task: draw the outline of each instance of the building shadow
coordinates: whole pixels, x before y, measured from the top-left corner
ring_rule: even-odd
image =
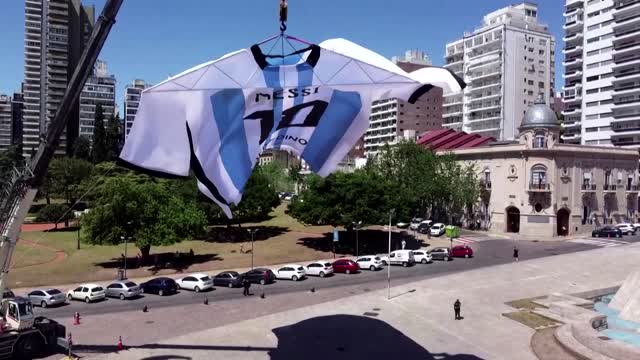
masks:
[[[374,318],[379,313],[371,312],[369,316],[335,315],[316,317],[272,330],[278,340],[277,347],[173,344],[148,344],[126,348],[156,349],[171,351],[204,351],[263,352],[268,354],[271,360],[303,359],[308,360],[330,360],[410,359],[433,360],[483,360],[475,355],[467,354],[432,353],[396,329],[385,322]],[[94,353],[116,353],[115,346],[74,344],[74,352],[86,354]],[[187,355],[159,355],[143,358],[147,360],[190,359]],[[221,358],[225,355],[216,354]]]

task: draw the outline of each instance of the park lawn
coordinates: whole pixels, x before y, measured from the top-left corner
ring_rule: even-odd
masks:
[[[46,263],[53,260],[56,256],[54,252],[48,249],[43,248],[35,247],[22,246],[18,245],[15,250],[13,255],[12,262],[12,268],[15,269]]]
[[[17,244],[16,257],[19,261],[11,271],[10,286],[15,288],[74,283],[111,280],[117,276],[118,260],[124,252],[124,245],[89,245],[82,242],[80,251],[77,247],[77,231],[60,232],[23,232],[20,237],[53,248],[63,250],[67,256],[63,261],[25,267],[19,265],[40,263],[48,258],[53,260],[56,253],[52,250],[31,247],[27,242]],[[255,224],[243,224],[243,227],[255,226],[276,226],[288,229],[281,234],[265,240],[254,241],[254,266],[263,266],[291,262],[298,262],[331,257],[333,253],[316,250],[299,243],[300,238],[321,236],[322,233],[330,231],[331,227],[321,226],[308,227],[300,224],[284,213],[284,205],[275,210],[270,220]],[[247,252],[251,246],[250,242],[219,242],[192,240],[179,243],[170,246],[152,247],[151,254],[179,252],[185,254],[192,250],[201,260],[185,269],[167,268],[154,273],[148,268],[133,269],[128,271],[128,276],[132,278],[167,274],[235,268],[245,268],[251,266],[251,256],[249,252],[241,253],[241,246]],[[128,245],[128,258],[133,259],[140,251],[132,244]]]

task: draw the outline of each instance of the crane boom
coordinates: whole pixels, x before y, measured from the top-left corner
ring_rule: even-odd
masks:
[[[63,98],[47,131],[29,165],[25,165],[24,169],[15,169],[8,184],[5,188],[5,198],[0,200],[0,302],[7,282],[7,276],[10,269],[13,252],[16,246],[22,224],[45,177],[50,161],[54,154],[57,143],[65,127],[73,105],[78,99],[86,81],[115,21],[116,16],[124,0],[107,0],[94,28],[90,39],[82,54],[79,63],[74,71]]]

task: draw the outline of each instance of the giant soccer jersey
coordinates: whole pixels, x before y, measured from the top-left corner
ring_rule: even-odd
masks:
[[[314,172],[322,176],[330,174],[368,128],[371,102],[386,98],[398,98],[412,102],[435,86],[442,87],[445,93],[460,91],[464,86],[463,82],[445,69],[430,66],[408,74],[380,55],[343,39],[333,39],[310,47],[301,54],[299,63],[290,65],[271,65],[258,46],[228,54],[219,59],[197,66],[144,91],[133,125],[120,155],[120,164],[159,175],[188,176],[191,170],[197,178],[199,189],[221,207],[227,216],[231,217],[230,205],[240,202],[243,189],[262,151],[270,149],[288,150],[301,156]]]

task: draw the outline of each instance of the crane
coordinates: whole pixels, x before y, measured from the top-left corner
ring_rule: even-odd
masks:
[[[35,356],[46,347],[56,347],[60,344],[64,345],[65,327],[45,317],[35,317],[29,299],[19,297],[7,299],[3,299],[13,254],[19,237],[21,227],[38,191],[38,187],[42,185],[59,139],[65,127],[73,104],[77,102],[86,81],[115,21],[116,16],[124,0],[107,0],[94,28],[90,39],[71,78],[62,100],[46,133],[42,135],[40,144],[30,163],[19,169],[15,168],[0,193],[0,306],[2,325],[0,329],[0,359],[11,358],[27,359]]]

